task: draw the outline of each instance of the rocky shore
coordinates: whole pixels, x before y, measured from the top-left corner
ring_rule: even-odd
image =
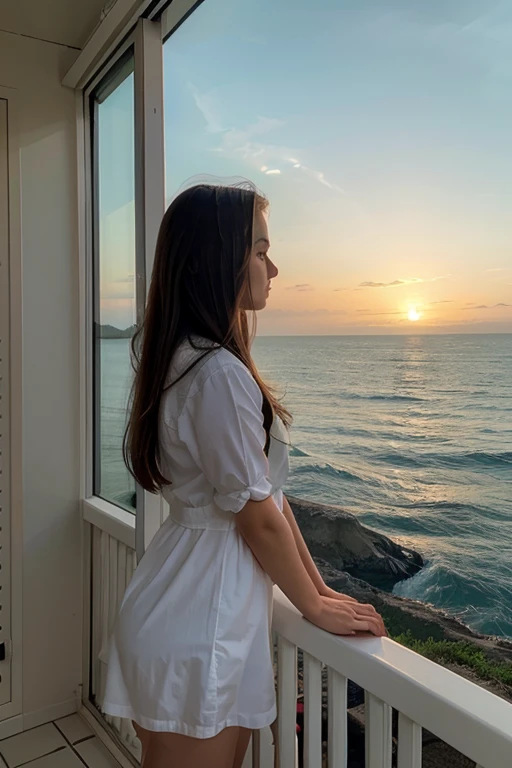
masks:
[[[340,507],[324,505],[288,497],[289,501],[302,532],[314,557],[324,561],[332,568],[368,582],[384,590],[391,589],[397,582],[415,575],[425,565],[422,556],[418,553],[400,546],[385,536],[362,525],[353,514],[346,512]]]
[[[414,576],[425,564],[420,553],[400,546],[387,537],[361,525],[355,516],[338,507],[317,504],[287,496],[309,548],[326,583],[332,588],[349,595],[362,602],[373,604],[382,616],[391,635],[395,637],[406,634],[419,641],[445,641],[468,645],[482,653],[491,664],[512,664],[512,641],[477,634],[456,619],[423,602],[397,597],[390,592],[397,582]],[[365,726],[364,693],[353,681],[348,682],[348,768],[365,768]],[[474,768],[474,763],[425,729],[423,735],[422,763],[425,768]],[[459,663],[439,662],[458,674],[512,702],[512,687],[494,679],[484,679],[472,669]],[[303,766],[303,717],[299,698],[297,721],[299,726],[299,768]],[[327,739],[327,681],[324,673],[323,688],[323,737]],[[392,766],[396,768],[397,718],[395,713],[393,723],[393,755]],[[302,663],[299,655],[299,694],[302,690]],[[326,742],[324,741],[324,766],[326,766]]]
[[[385,536],[361,525],[355,516],[340,508],[287,497],[309,548],[327,584],[338,591],[346,593],[362,602],[372,603],[383,616],[390,633],[395,636],[409,632],[416,640],[436,640],[461,641],[478,647],[490,661],[497,663],[512,663],[512,642],[475,633],[461,622],[428,604],[396,596],[391,593],[394,584],[415,574],[425,565],[421,554],[398,545]],[[461,667],[454,670],[512,702],[512,687],[479,679],[473,671]]]

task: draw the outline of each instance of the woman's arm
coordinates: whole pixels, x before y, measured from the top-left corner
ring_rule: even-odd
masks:
[[[306,544],[289,503],[285,496],[284,498],[283,513],[290,527],[301,559],[307,572],[320,595],[327,596],[356,603],[357,601],[346,595],[339,593],[329,588],[324,582],[322,577],[317,568]]]
[[[378,636],[383,636],[385,632],[382,620],[371,606],[333,599],[320,594],[302,560],[289,524],[277,507],[274,500],[270,497],[260,502],[250,500],[236,516],[237,529],[248,545],[261,566],[304,616],[313,623],[327,631],[341,635],[354,634],[358,631],[369,631]]]

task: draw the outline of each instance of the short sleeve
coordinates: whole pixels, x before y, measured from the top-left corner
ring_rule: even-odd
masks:
[[[237,363],[221,367],[209,375],[198,391],[188,399],[178,421],[178,435],[187,446],[193,458],[214,490],[214,501],[220,509],[238,514],[249,500],[262,501],[272,494],[268,461],[264,451],[266,436],[263,423],[261,391],[249,371]]]

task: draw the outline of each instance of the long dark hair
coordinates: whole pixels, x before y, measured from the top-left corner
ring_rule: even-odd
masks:
[[[132,356],[135,372],[129,418],[123,441],[124,460],[130,472],[144,489],[155,493],[170,481],[161,474],[159,458],[158,423],[161,399],[164,392],[172,358],[180,344],[186,339],[197,337],[213,342],[214,348],[226,348],[245,364],[258,384],[263,396],[263,417],[268,447],[274,414],[279,415],[288,426],[291,417],[258,374],[250,350],[252,340],[246,311],[241,306],[244,296],[250,295],[249,268],[255,211],[267,209],[268,201],[253,189],[245,187],[199,184],[184,191],[176,197],[163,217],[158,236],[153,270],[144,320],[132,339]],[[211,343],[204,354],[212,353]]]

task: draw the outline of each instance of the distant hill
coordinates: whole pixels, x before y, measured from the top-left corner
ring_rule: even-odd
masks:
[[[122,330],[110,325],[99,325],[99,338],[112,339],[131,338],[135,332],[136,326],[134,325]]]

